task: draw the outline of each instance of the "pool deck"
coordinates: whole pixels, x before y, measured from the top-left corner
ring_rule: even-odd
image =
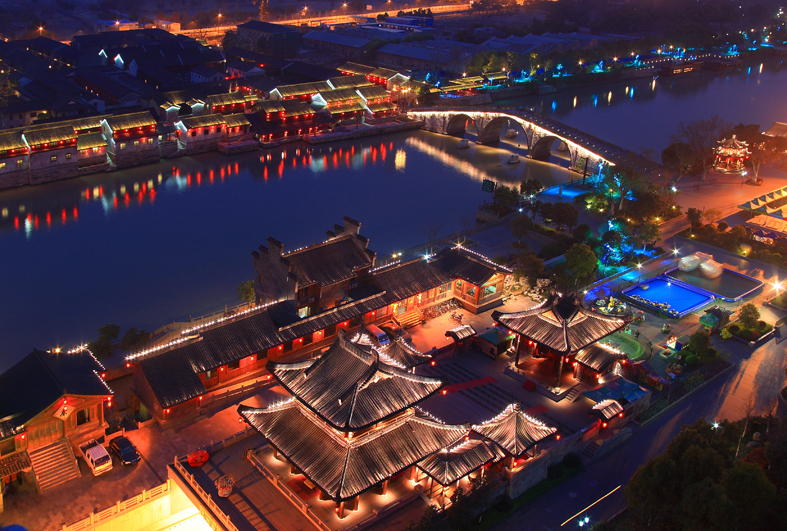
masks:
[[[669,278],[676,282],[689,285],[709,293],[726,302],[736,302],[744,298],[749,296],[764,285],[763,281],[757,279],[731,269],[724,267],[720,280],[726,279],[728,285],[735,283],[745,283],[746,287],[733,291],[724,289],[725,293],[718,293],[718,287],[703,285],[712,283],[713,279],[695,274],[696,269],[691,271],[683,271],[678,268],[671,269],[665,272],[664,276]]]

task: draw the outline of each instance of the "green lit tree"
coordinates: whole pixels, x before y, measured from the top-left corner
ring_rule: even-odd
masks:
[[[254,302],[256,296],[254,288],[254,283],[251,279],[243,282],[237,286],[238,295],[238,299],[249,303]]]
[[[760,313],[756,306],[752,303],[747,303],[740,308],[739,315],[740,320],[747,328],[751,328],[755,326],[760,318]]]

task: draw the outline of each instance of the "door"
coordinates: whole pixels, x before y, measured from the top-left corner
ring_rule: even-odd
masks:
[[[39,424],[29,430],[29,441],[28,446],[29,450],[33,450],[37,448],[54,442],[63,437],[63,422],[58,419],[52,419],[41,424]]]

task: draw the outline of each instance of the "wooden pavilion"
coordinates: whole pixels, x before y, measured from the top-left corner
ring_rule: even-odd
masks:
[[[473,426],[474,431],[492,441],[502,448],[510,458],[510,471],[515,468],[517,460],[526,455],[533,448],[532,458],[536,456],[536,446],[539,442],[556,433],[557,429],[546,425],[524,412],[518,402],[510,405],[494,418],[480,425]]]
[[[633,319],[630,314],[618,316],[608,316],[588,310],[584,307],[579,297],[574,293],[563,295],[553,290],[548,298],[540,304],[530,309],[514,313],[493,312],[492,316],[494,320],[520,336],[515,362],[519,365],[520,353],[524,347],[530,355],[542,354],[553,359],[556,364],[558,387],[565,362],[571,362],[578,352],[609,335],[625,327]]]
[[[237,408],[240,416],[267,439],[275,450],[289,461],[293,472],[299,471],[320,490],[322,500],[333,499],[337,504],[337,515],[342,518],[346,509],[357,510],[359,494],[379,485],[384,495],[391,479],[410,468],[412,474],[416,463],[456,443],[469,432],[468,426],[441,424],[422,415],[414,406],[435,393],[443,385],[440,379],[418,376],[386,362],[371,346],[351,342],[341,330],[336,340],[320,357],[300,362],[286,363],[268,362],[268,370],[294,397],[285,403],[258,409],[241,405]]]

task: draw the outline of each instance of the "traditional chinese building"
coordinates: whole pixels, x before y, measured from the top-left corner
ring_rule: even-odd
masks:
[[[549,297],[540,304],[530,309],[514,313],[493,312],[492,316],[494,320],[517,334],[519,338],[516,360],[518,366],[521,352],[548,358],[554,361],[557,373],[557,386],[559,387],[564,363],[573,362],[578,353],[596,342],[626,326],[632,319],[631,315],[615,316],[607,316],[585,309],[580,299],[574,293],[563,295],[553,290]],[[606,370],[610,365],[604,363],[598,370]]]
[[[735,134],[731,138],[718,141],[718,145],[715,150],[715,157],[714,168],[718,170],[730,173],[742,172],[744,169],[744,164],[750,154],[748,147],[748,143],[737,139]]]
[[[85,440],[103,436],[107,425],[104,419],[103,402],[111,400],[112,392],[102,379],[103,367],[87,350],[77,353],[54,353],[35,350],[0,376],[0,483],[15,481],[35,483],[40,492],[80,475],[73,451]],[[0,512],[2,512],[2,489],[0,489]]]
[[[527,459],[536,456],[536,444],[557,432],[556,428],[550,427],[527,414],[518,402],[510,405],[496,417],[482,424],[473,427],[474,431],[494,442],[504,450],[510,459],[509,467],[512,471],[519,466]],[[531,455],[526,454],[532,450]]]
[[[443,383],[438,379],[418,376],[383,362],[377,352],[370,347],[350,342],[341,331],[332,346],[321,356],[304,362],[267,364],[270,372],[294,397],[283,404],[257,409],[241,405],[238,409],[239,415],[268,440],[275,450],[320,489],[323,499],[333,499],[337,504],[337,512],[341,518],[346,509],[357,509],[358,495],[380,484],[384,492],[393,477],[411,468],[420,461],[454,444],[468,433],[468,426],[441,424],[416,411],[415,405],[438,391]]]

